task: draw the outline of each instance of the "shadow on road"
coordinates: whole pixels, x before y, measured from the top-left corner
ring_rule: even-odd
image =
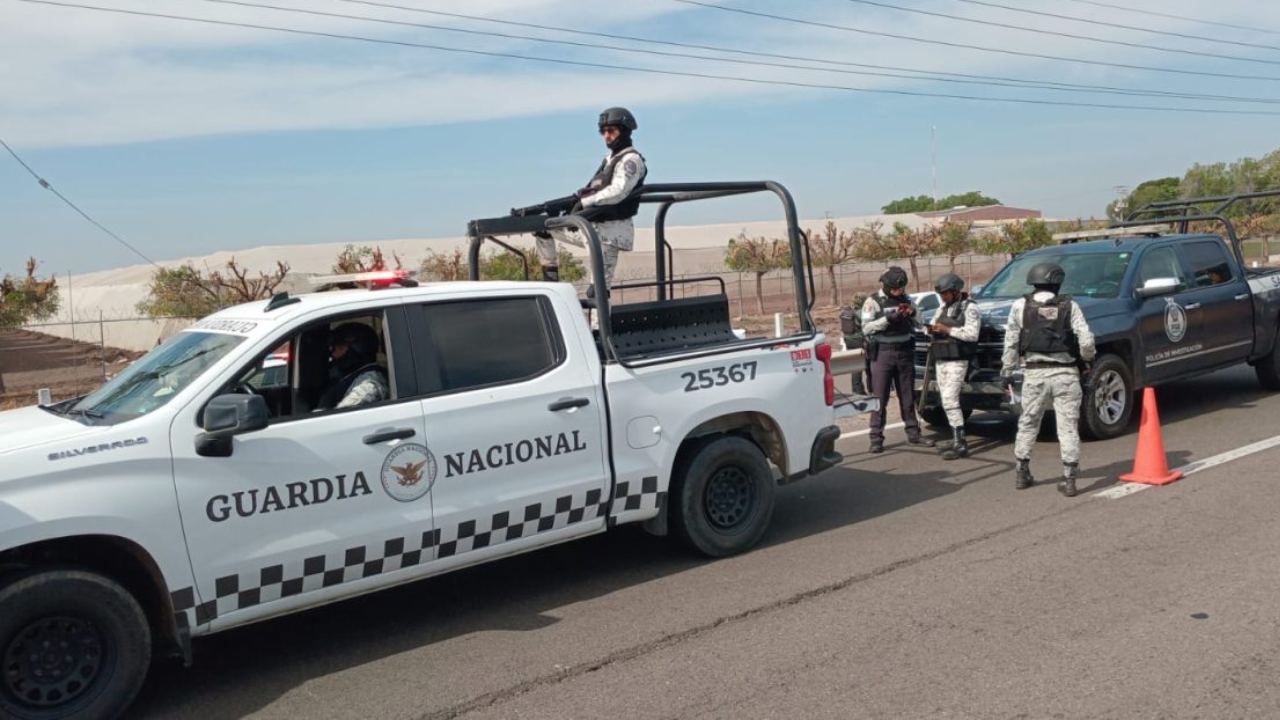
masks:
[[[308,681],[434,643],[485,631],[533,631],[559,622],[551,611],[700,566],[707,561],[630,526],[613,532],[435,578],[199,640],[195,646],[196,668],[187,672],[171,663],[158,661],[135,708],[137,718],[238,718],[255,712]],[[970,458],[952,464],[938,459],[935,449],[904,448],[901,433],[891,434],[885,455],[871,456],[864,449],[849,450],[843,467],[781,489],[767,545],[781,544],[885,515],[963,490],[967,485],[998,477],[1011,478],[1013,425],[1005,417],[975,416],[969,427],[974,452]],[[1161,414],[1166,424],[1189,422],[1209,412],[1251,407],[1264,396],[1247,367],[1168,386],[1160,390]],[[1080,480],[1083,493],[1107,487],[1133,466],[1127,458],[1096,467],[1088,466],[1089,444]],[[1193,453],[1175,449],[1169,456],[1171,467],[1187,463]]]

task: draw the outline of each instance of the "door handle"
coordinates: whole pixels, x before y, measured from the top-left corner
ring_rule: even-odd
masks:
[[[1247,293],[1242,294],[1234,295],[1234,299],[1238,301],[1248,299],[1251,295]]]
[[[363,443],[367,445],[373,445],[392,440],[399,440],[411,438],[415,435],[415,430],[411,428],[393,428],[379,430],[363,437]]]
[[[1185,309],[1189,311],[1192,310],[1196,310],[1202,308],[1202,303],[1195,303],[1189,304],[1185,306]]]
[[[562,398],[553,402],[548,405],[548,410],[554,412],[586,406],[590,403],[588,398]]]

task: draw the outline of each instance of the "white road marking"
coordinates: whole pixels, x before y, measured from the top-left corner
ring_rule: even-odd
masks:
[[[1180,470],[1186,476],[1254,454],[1276,447],[1280,446],[1280,435],[1231,450],[1200,460],[1189,463],[1174,470]],[[1109,499],[1118,499],[1149,488],[1154,486],[1137,483],[1123,483],[1094,493],[1094,497]]]
[[[851,431],[840,435],[837,439],[845,439],[854,437],[868,435],[870,432],[870,428],[861,430]],[[891,430],[905,427],[905,423],[901,422],[890,424],[885,426],[884,430]]]

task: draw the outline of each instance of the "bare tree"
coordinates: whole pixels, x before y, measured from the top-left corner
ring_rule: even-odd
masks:
[[[454,249],[452,253],[439,253],[435,251],[428,251],[428,256],[422,261],[420,271],[423,277],[439,281],[460,281],[468,278],[468,263],[461,249]]]
[[[828,220],[821,232],[810,233],[811,260],[813,265],[826,268],[831,288],[831,304],[838,307],[840,303],[840,289],[836,279],[836,268],[854,258],[858,239],[855,232],[846,232],[839,230],[833,221]]]
[[[728,269],[739,272],[751,272],[755,274],[756,288],[757,310],[760,315],[764,313],[762,280],[764,275],[773,270],[791,267],[790,247],[780,239],[771,239],[763,237],[749,237],[744,230],[735,238],[730,239],[725,252],[725,264]]]
[[[29,258],[26,264],[26,272],[25,277],[17,278],[7,274],[0,279],[0,328],[10,328],[17,327],[33,320],[47,319],[57,312],[59,305],[59,296],[56,281],[53,277],[43,279],[36,277],[37,261],[33,258]],[[5,388],[2,374],[0,374],[0,393],[4,392]]]
[[[335,260],[331,270],[335,273],[340,274],[381,271],[390,269],[379,246],[362,246],[358,248],[349,243],[339,254]],[[403,265],[400,256],[393,252],[394,269],[402,269]]]
[[[253,274],[231,258],[222,269],[202,271],[188,263],[174,268],[159,268],[153,273],[147,298],[135,305],[138,311],[152,317],[178,316],[183,317],[201,317],[227,306],[266,298],[272,295],[288,274],[290,265],[278,260],[274,271]]]
[[[914,280],[917,293],[921,287],[921,279],[918,271],[917,258],[935,254],[939,244],[939,230],[934,226],[925,226],[915,230],[902,223],[895,223],[894,232],[890,239],[895,247],[897,257],[907,259],[911,269],[911,275]]]
[[[972,229],[972,222],[959,222],[947,220],[938,230],[937,250],[948,258],[950,271],[955,273],[956,260],[960,255],[971,252],[973,248]]]

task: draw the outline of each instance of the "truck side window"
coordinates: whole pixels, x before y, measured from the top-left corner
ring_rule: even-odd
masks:
[[[1193,279],[1194,287],[1207,287],[1232,281],[1231,264],[1225,251],[1221,244],[1213,241],[1198,241],[1183,244],[1178,246],[1185,264]]]
[[[396,385],[389,368],[384,317],[381,311],[332,319],[311,325],[285,338],[267,355],[244,369],[223,391],[228,392],[252,392],[266,397],[270,418],[284,420],[308,416],[314,412],[347,410],[397,399]]]
[[[1153,249],[1144,255],[1139,265],[1137,286],[1141,287],[1149,280],[1160,278],[1175,278],[1181,287],[1185,286],[1185,281],[1172,247],[1165,246]]]
[[[523,297],[434,303],[423,305],[429,338],[414,337],[414,358],[431,368],[431,380],[427,383],[426,392],[453,392],[532,379],[557,366],[565,356],[563,343],[552,321],[550,310],[538,297]]]

